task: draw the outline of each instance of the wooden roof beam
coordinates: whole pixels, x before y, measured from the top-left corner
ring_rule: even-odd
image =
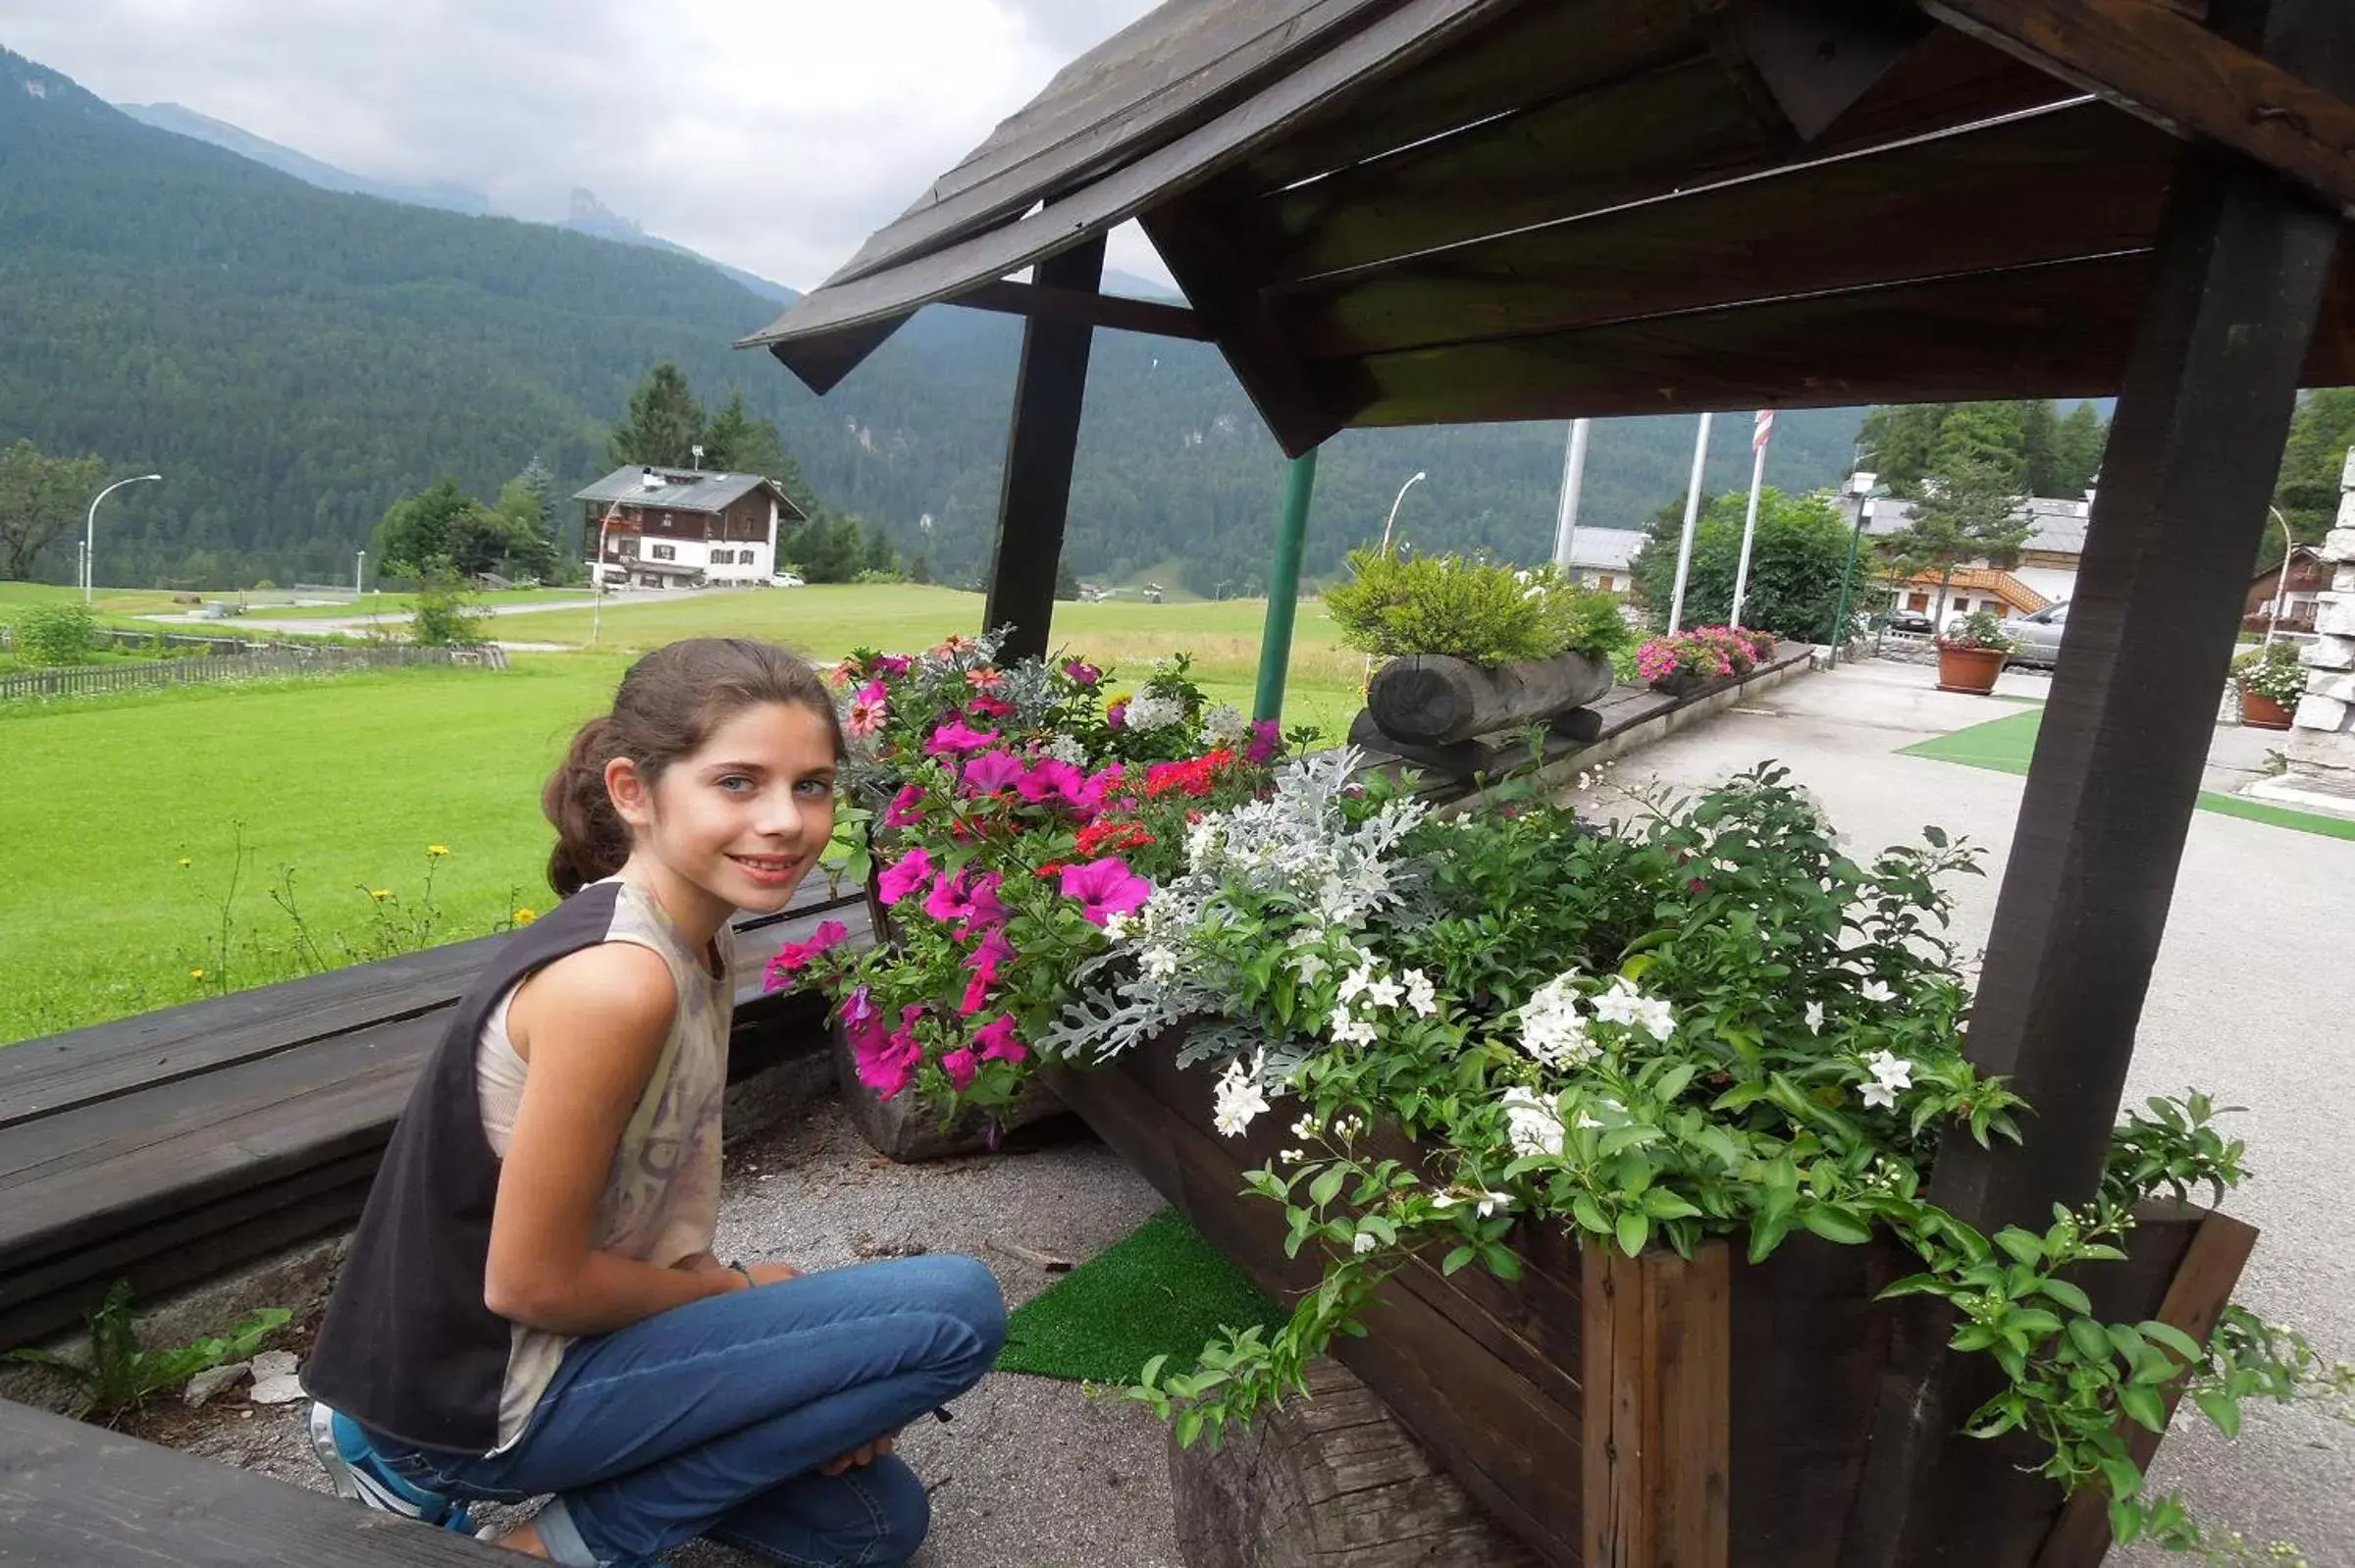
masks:
[[[2355,103],[2321,88],[2193,19],[2166,0],[1918,0],[1928,14],[2067,80],[2080,84],[2185,138],[2204,138],[2238,151],[2320,194],[2344,215],[2355,217]]]
[[[1072,323],[1200,341],[1211,340],[1211,333],[1191,308],[1163,302],[1009,281],[995,281],[950,298],[948,303],[1040,320]]]

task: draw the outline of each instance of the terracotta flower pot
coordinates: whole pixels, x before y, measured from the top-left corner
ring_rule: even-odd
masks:
[[[2241,722],[2246,727],[2275,731],[2283,731],[2292,728],[2292,710],[2273,699],[2243,688],[2239,698]]]
[[[1990,695],[2007,657],[2006,653],[1988,649],[1941,647],[1939,651],[1939,675],[1937,685],[1940,690],[1974,695]]]

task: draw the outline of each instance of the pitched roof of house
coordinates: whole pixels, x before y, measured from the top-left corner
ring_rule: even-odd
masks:
[[[2310,560],[2321,562],[2322,558],[2316,548],[2309,544],[2299,543],[2284,556],[2284,561]],[[2274,583],[2284,562],[2276,561],[2255,573],[2251,580],[2251,586]]]
[[[1582,568],[1622,573],[1630,569],[1635,555],[1643,547],[1649,536],[1643,530],[1579,527],[1576,531],[1572,544],[1573,565]]]
[[[804,516],[780,488],[761,475],[655,468],[632,464],[617,469],[574,495],[573,499],[593,503],[617,503],[630,506],[652,506],[672,511],[716,513],[757,489],[765,487],[772,492],[790,519],[799,520]]]
[[[2033,530],[2020,547],[2023,550],[2056,554],[2082,555],[2090,510],[2089,500],[2029,497],[2023,508]],[[1867,534],[1883,537],[1900,533],[1911,524],[1912,502],[1892,497],[1875,497]]]

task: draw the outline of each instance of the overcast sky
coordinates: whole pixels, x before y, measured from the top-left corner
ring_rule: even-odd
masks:
[[[0,45],[61,71],[109,102],[177,102],[356,174],[389,181],[456,183],[487,193],[496,209],[528,218],[559,218],[575,185],[649,231],[798,288],[811,287],[1034,94],[1061,66],[1151,8],[1151,0],[0,0]],[[1111,265],[1166,278],[1134,229],[1115,237]]]

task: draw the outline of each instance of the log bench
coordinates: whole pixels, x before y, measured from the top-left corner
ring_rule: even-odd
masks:
[[[520,1560],[503,1549],[260,1475],[173,1450],[27,1406],[0,1400],[0,1565],[47,1568],[478,1568]]]
[[[128,1279],[143,1298],[202,1281],[353,1223],[413,1079],[467,984],[508,937],[497,934],[0,1047],[0,1349],[34,1341],[75,1326],[116,1279]],[[814,996],[771,997],[760,992],[761,969],[783,942],[806,939],[822,919],[840,919],[862,934],[867,926],[861,892],[812,879],[780,914],[738,918],[739,987],[730,1060],[731,1082],[824,1046],[822,1003]]]

